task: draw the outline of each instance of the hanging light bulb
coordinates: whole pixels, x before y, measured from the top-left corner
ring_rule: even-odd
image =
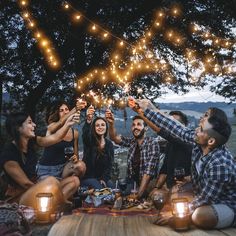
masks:
[[[124,46],[124,42],[122,41],[120,41],[119,45],[122,46]]]
[[[210,34],[209,33],[205,33],[204,36],[207,40],[210,36]]]
[[[23,0],[19,3],[23,6],[26,6],[27,5],[27,1]]]
[[[69,9],[69,4],[66,3],[64,6],[64,7],[66,10]]]
[[[41,44],[44,48],[45,47],[48,45],[48,41],[47,40],[43,40]]]
[[[31,28],[35,27],[35,24],[32,20],[29,24],[30,29]]]
[[[35,35],[36,38],[41,38],[41,36],[42,36],[40,32],[37,32]]]
[[[24,12],[23,15],[24,18],[28,18],[29,17],[29,13],[28,12]]]
[[[214,42],[215,44],[219,44],[219,39],[216,39]]]
[[[156,21],[155,24],[156,27],[160,27],[161,25],[162,24],[158,21]]]
[[[95,24],[92,26],[92,31],[96,31],[97,28]]]
[[[75,20],[78,21],[81,19],[81,15],[79,14],[75,14],[74,17]]]
[[[103,39],[107,39],[109,35],[108,31],[107,33],[106,31],[103,35]]]

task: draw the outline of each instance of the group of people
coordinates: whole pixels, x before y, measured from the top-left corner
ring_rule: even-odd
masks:
[[[77,100],[76,107],[70,110],[68,105],[64,101],[49,108],[45,117],[48,124],[46,136],[35,136],[35,125],[29,114],[21,113],[16,113],[9,116],[6,121],[6,127],[12,142],[4,148],[0,158],[0,164],[3,169],[8,186],[6,194],[9,200],[36,208],[36,195],[40,192],[51,192],[54,197],[54,207],[67,202],[77,191],[79,186],[98,189],[106,187],[115,188],[112,178],[112,167],[114,160],[114,151],[113,142],[117,144],[128,148],[127,165],[127,186],[125,193],[130,194],[133,186],[137,186],[137,194],[131,195],[138,200],[148,196],[152,197],[159,192],[164,192],[166,202],[178,194],[189,198],[192,217],[192,222],[196,225],[203,228],[222,228],[236,225],[236,168],[235,161],[225,145],[231,135],[231,129],[226,115],[222,110],[215,108],[210,108],[200,120],[198,129],[194,130],[187,128],[187,116],[179,111],[171,111],[169,115],[163,114],[147,99],[139,100],[129,98],[128,103],[130,108],[139,114],[133,117],[131,128],[132,137],[126,137],[118,134],[115,128],[115,118],[111,110],[107,109],[104,117],[96,117],[94,108],[92,105],[87,108],[85,121],[82,129],[83,151],[83,160],[79,159],[78,153],[79,149],[78,144],[79,132],[73,127],[80,120],[80,110],[87,106],[86,101]],[[149,126],[160,136],[166,140],[164,163],[161,167],[161,152],[159,142],[156,137],[148,137],[146,133]],[[180,167],[184,169],[184,180],[176,181],[174,171]],[[73,146],[74,154],[68,161],[64,156],[64,148]],[[44,146],[44,152],[38,162],[34,145]],[[169,221],[170,215],[163,215],[155,222],[160,225]]]

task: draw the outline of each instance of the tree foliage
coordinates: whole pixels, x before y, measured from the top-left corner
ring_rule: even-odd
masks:
[[[163,87],[167,87],[176,92],[182,91],[187,93],[189,86],[203,86],[208,83],[208,78],[213,79],[219,77],[224,78],[224,83],[213,87],[212,90],[234,101],[236,88],[234,74],[215,73],[205,74],[194,83],[190,80],[185,55],[186,48],[190,48],[199,53],[194,66],[198,67],[210,49],[217,57],[217,63],[223,64],[227,61],[235,66],[235,50],[224,53],[220,47],[211,47],[200,37],[189,30],[189,26],[194,22],[218,37],[225,38],[234,43],[236,22],[235,24],[236,1],[210,0],[202,0],[193,1],[189,0],[176,2],[165,0],[160,1],[148,0],[131,0],[127,1],[101,0],[78,1],[72,0],[68,2],[90,20],[97,23],[110,31],[116,36],[124,39],[131,44],[135,44],[154,21],[154,17],[157,9],[167,9],[174,4],[179,4],[183,14],[179,19],[168,17],[161,31],[156,31],[150,43],[155,55],[169,62],[168,72],[173,76],[170,84],[165,82],[163,73],[159,70],[134,74],[132,80],[131,93],[137,96],[137,88],[142,87],[145,94],[151,98],[156,98],[164,92]],[[101,41],[96,35],[92,35],[88,29],[88,20],[80,23],[72,23],[70,15],[62,8],[62,1],[36,0],[29,1],[29,9],[37,22],[37,26],[50,38],[61,60],[61,68],[53,71],[46,62],[41,50],[21,15],[21,10],[15,0],[1,1],[0,25],[1,37],[1,64],[0,75],[4,88],[11,96],[17,107],[23,107],[34,113],[37,106],[40,110],[53,100],[65,98],[73,101],[79,92],[74,89],[75,78],[82,77],[88,73],[91,69],[99,67],[104,68],[109,67],[111,55],[117,41],[113,38],[106,42]],[[184,44],[180,46],[174,45],[165,38],[165,31],[169,28],[175,28],[184,38]],[[103,89],[106,94],[113,95],[118,89],[115,83],[105,87],[96,81],[90,84],[87,89]],[[128,61],[130,56],[128,52],[123,52],[124,60]]]

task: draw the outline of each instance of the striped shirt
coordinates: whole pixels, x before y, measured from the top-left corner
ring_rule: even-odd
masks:
[[[151,178],[156,177],[156,171],[158,167],[159,161],[160,151],[159,144],[156,138],[150,137],[145,137],[143,142],[140,146],[140,170],[139,174],[140,178],[142,178],[144,174],[151,176]],[[132,161],[134,158],[135,151],[136,147],[138,144],[135,138],[132,138],[121,136],[121,141],[120,145],[125,147],[129,147],[127,160],[128,164],[128,178],[132,178],[133,174],[134,174],[132,166]]]
[[[180,125],[171,119],[159,113],[154,112],[146,108],[144,115],[151,121],[158,126],[168,131],[173,135],[178,137],[182,140],[189,143],[193,144],[192,159],[192,179],[195,196],[194,200],[190,204],[192,210],[193,210],[200,206],[204,205],[217,204],[221,203],[226,205],[233,209],[236,214],[236,162],[231,154],[225,146],[225,144],[213,150],[206,155],[203,155],[201,147],[195,143],[195,131],[189,129]]]

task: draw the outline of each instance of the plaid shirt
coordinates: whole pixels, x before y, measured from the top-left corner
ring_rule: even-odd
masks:
[[[194,142],[195,135],[195,131],[190,130],[187,128],[183,127],[174,121],[167,117],[166,117],[159,113],[156,113],[146,108],[144,115],[151,121],[158,126],[168,131],[172,134],[178,137],[184,141],[188,142],[193,144],[192,159],[192,179],[195,196],[194,200],[190,203],[191,210],[193,210],[200,206],[204,205],[215,204],[224,204],[228,206],[236,212],[236,163],[233,157],[224,145],[216,148],[212,151],[206,155],[203,155],[202,150],[199,145]]]
[[[146,174],[150,176],[152,177],[150,178],[156,177],[156,173],[159,161],[160,151],[159,144],[156,138],[150,137],[145,137],[143,142],[140,147],[140,170],[139,175],[141,179],[145,173]],[[120,144],[122,146],[129,147],[128,154],[127,163],[128,161],[128,178],[132,178],[133,174],[132,161],[134,159],[134,155],[137,144],[138,145],[137,141],[133,138],[125,137],[121,136],[121,140],[122,140]]]

